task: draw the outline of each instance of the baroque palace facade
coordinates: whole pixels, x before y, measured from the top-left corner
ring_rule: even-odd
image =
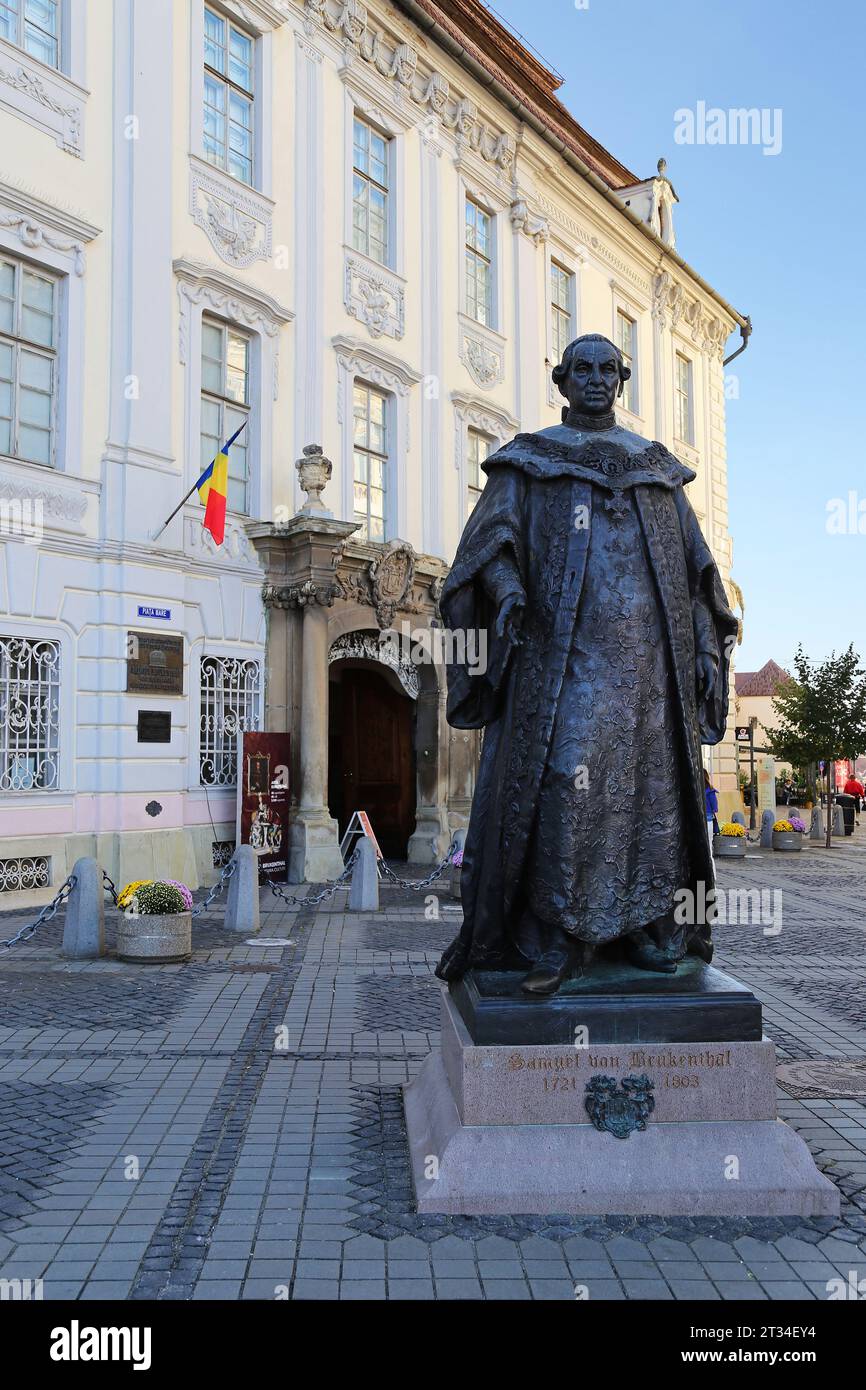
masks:
[[[634,369],[620,412],[624,424],[669,446],[698,473],[688,492],[726,580],[730,577],[723,363],[749,325],[675,250],[675,193],[664,171],[639,179],[588,135],[556,99],[557,78],[474,0],[3,0],[0,10],[0,898],[4,905],[45,900],[81,854],[94,854],[115,880],[165,873],[195,885],[211,881],[234,836],[236,740],[241,728],[291,732],[291,875],[318,879],[339,869],[338,837],[352,809],[367,809],[388,851],[433,863],[469,812],[478,739],[444,723],[444,667],[382,656],[380,629],[435,625],[437,592],[484,477],[479,463],[512,433],[556,423],[562,404],[549,379],[563,346],[580,332],[599,331],[618,341]],[[231,458],[226,545],[214,548],[195,497],[157,534],[219,444],[246,422]],[[736,805],[733,739],[707,754],[725,804]]]

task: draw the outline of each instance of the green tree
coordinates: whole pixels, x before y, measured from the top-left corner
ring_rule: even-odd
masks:
[[[793,660],[796,677],[780,686],[773,700],[774,711],[780,719],[777,727],[768,734],[768,743],[774,755],[797,765],[808,765],[824,759],[827,784],[827,848],[831,843],[831,767],[834,760],[855,757],[866,749],[866,674],[852,645],[838,657],[834,652],[823,662],[812,663],[800,645]]]

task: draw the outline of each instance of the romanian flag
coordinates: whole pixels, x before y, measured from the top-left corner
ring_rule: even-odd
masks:
[[[224,541],[227,500],[228,472],[228,455],[230,447],[246,425],[246,420],[223,447],[216,457],[203,472],[195,485],[205,509],[203,527],[210,532],[216,545],[221,545]]]

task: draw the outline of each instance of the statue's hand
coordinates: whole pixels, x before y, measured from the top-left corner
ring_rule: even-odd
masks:
[[[525,595],[521,592],[516,592],[506,596],[501,605],[497,617],[495,631],[497,636],[506,638],[511,645],[520,645],[523,639],[521,630],[525,612]]]
[[[717,659],[709,653],[698,653],[696,660],[696,681],[700,700],[705,701],[710,699],[715,688],[719,664]]]

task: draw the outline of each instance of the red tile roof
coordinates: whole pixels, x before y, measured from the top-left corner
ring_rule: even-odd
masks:
[[[760,670],[751,672],[735,672],[735,688],[738,696],[771,696],[777,694],[779,686],[790,680],[790,675],[771,658]]]
[[[612,189],[629,187],[641,180],[583,129],[555,94],[563,79],[543,64],[478,0],[412,0],[402,7],[410,12],[420,10],[529,110]]]

